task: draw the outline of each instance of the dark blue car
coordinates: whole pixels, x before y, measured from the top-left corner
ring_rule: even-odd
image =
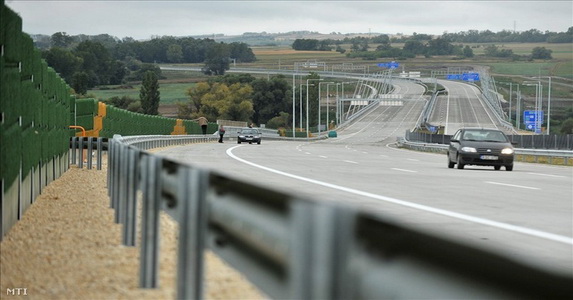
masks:
[[[451,138],[447,154],[448,160],[448,168],[452,168],[457,164],[457,169],[463,169],[465,165],[493,166],[495,170],[499,170],[503,165],[507,171],[513,171],[514,153],[514,149],[512,144],[504,133],[498,129],[480,128],[461,128]]]

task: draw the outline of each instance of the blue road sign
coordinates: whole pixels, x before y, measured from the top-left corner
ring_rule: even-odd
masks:
[[[395,69],[399,67],[399,63],[398,62],[392,61],[393,62],[383,63],[379,63],[378,66],[381,67],[393,69]]]
[[[465,73],[461,74],[446,74],[446,79],[449,80],[454,80],[473,81],[478,81],[480,80],[479,75],[479,73]]]
[[[479,73],[463,73],[462,76],[462,80],[467,81],[478,81],[480,80],[479,75]]]
[[[461,80],[462,78],[461,74],[447,74],[446,77],[447,80]]]
[[[523,121],[526,126],[527,129],[534,131],[537,133],[541,133],[541,127],[544,118],[543,111],[531,110],[527,110],[523,112]]]

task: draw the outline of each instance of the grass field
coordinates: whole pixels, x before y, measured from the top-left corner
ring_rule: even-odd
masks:
[[[195,84],[191,82],[181,83],[160,83],[159,85],[161,104],[164,105],[176,104],[178,102],[184,102],[188,101],[188,97],[186,94],[187,90]],[[138,85],[133,85],[132,88],[126,88],[118,86],[108,86],[109,89],[99,89],[89,90],[87,94],[91,95],[100,100],[106,100],[115,96],[121,97],[124,96],[128,96],[134,99],[139,99],[139,94],[141,86],[140,84]]]

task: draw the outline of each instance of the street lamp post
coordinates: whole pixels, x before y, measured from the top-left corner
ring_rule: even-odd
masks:
[[[336,110],[339,111],[339,125],[342,122],[343,106],[342,100],[336,102],[340,108]],[[349,81],[347,82],[343,82],[341,83],[342,87],[342,96],[344,99],[344,84],[352,83],[356,83],[353,81]]]
[[[321,84],[327,84],[327,88],[329,83],[330,84],[334,82],[321,82],[319,83],[318,102],[318,136],[320,136],[321,132],[321,127],[320,129],[321,123],[321,102]],[[328,88],[327,91],[328,93]],[[327,125],[328,127],[328,122]]]
[[[302,121],[303,123],[302,114],[302,86],[305,85],[301,83],[300,85],[299,92],[299,115],[300,113],[299,124],[300,122],[299,128],[302,128]]]
[[[292,88],[292,134],[293,140],[295,137],[295,114],[296,116],[295,107],[295,96],[296,92],[295,85],[296,67],[294,71],[293,69]]]
[[[542,92],[542,85],[540,81],[525,81],[524,80],[523,85],[530,86],[535,86],[536,88],[536,94],[535,109],[536,123],[535,121],[536,129],[536,133],[540,133],[541,132],[541,128],[540,112],[542,108],[541,94]]]
[[[309,81],[314,81],[318,80],[321,81],[324,79],[320,78],[322,79],[308,79],[306,80],[307,84],[306,83],[307,87],[306,93],[307,91],[306,100],[306,133],[308,139],[309,137],[309,86]],[[314,86],[313,84],[312,86]]]
[[[327,129],[330,129],[328,128],[330,124],[329,117],[329,86],[331,85],[335,85],[335,83],[331,83],[327,84],[327,103],[326,107],[327,111],[326,122]]]
[[[512,82],[498,82],[504,84],[505,84],[510,86],[509,97],[509,122],[511,123],[512,120],[511,111],[513,105],[512,105],[513,85],[516,85],[517,87],[518,94],[517,97],[519,97],[519,84],[516,84]],[[519,99],[515,99],[517,100],[515,106],[516,117],[517,127],[519,130],[519,124],[518,119],[519,121],[519,115],[517,107],[517,102],[518,104]]]
[[[337,124],[337,125],[340,124],[339,113],[339,88],[338,88],[341,83],[336,83],[336,111],[335,116]]]
[[[521,119],[521,97],[520,86],[521,85],[517,84],[516,107],[516,123],[518,131],[520,129]]]
[[[547,118],[547,130],[546,132],[549,136],[550,132],[550,119],[551,105],[550,107],[551,99],[551,81],[552,77],[550,76],[538,76],[540,77],[535,77],[540,79],[543,78],[548,78],[548,99]]]

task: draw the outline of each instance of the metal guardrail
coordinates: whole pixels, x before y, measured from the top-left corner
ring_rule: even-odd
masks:
[[[567,150],[558,150],[536,149],[531,149],[515,148],[516,161],[536,162],[540,162],[552,164],[557,163],[563,165],[573,165],[573,151]],[[437,143],[425,142],[410,141],[400,136],[397,140],[397,146],[419,151],[443,153],[445,154],[448,149],[449,145]]]
[[[381,214],[342,204],[300,198],[293,194],[280,192],[194,166],[178,163],[170,159],[149,153],[145,149],[163,146],[169,137],[152,137],[130,138],[116,136],[109,142],[108,171],[108,185],[111,205],[115,210],[116,222],[123,224],[123,243],[128,246],[135,246],[137,199],[139,190],[142,204],[140,286],[144,288],[158,287],[159,214],[162,210],[170,214],[179,224],[177,286],[176,299],[203,299],[204,251],[210,249],[242,273],[253,283],[271,298],[307,299],[460,298],[557,298],[573,296],[573,277],[555,274],[520,263],[507,258],[399,224]]]

